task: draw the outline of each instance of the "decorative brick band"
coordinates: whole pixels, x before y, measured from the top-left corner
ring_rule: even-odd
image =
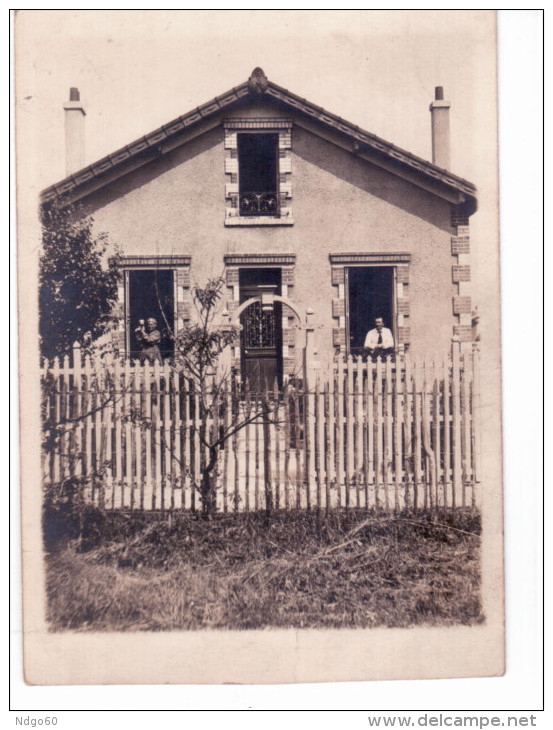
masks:
[[[225,130],[246,130],[250,129],[273,130],[291,130],[292,126],[292,121],[288,119],[270,118],[256,119],[238,118],[224,120],[223,125]]]
[[[226,267],[263,266],[294,266],[296,258],[295,254],[229,254],[224,256],[224,262]]]
[[[384,253],[346,253],[344,254],[330,254],[329,256],[331,265],[350,266],[363,264],[368,265],[383,263],[386,264],[408,264],[411,259],[411,255],[407,253],[390,254]]]
[[[191,262],[191,255],[186,255],[178,256],[169,255],[165,256],[121,256],[119,260],[121,268],[141,267],[154,268],[162,268],[189,267]]]

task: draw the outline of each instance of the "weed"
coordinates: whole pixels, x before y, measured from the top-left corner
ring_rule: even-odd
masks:
[[[241,629],[274,627],[323,628],[405,627],[419,625],[473,624],[483,621],[480,599],[480,524],[478,514],[456,515],[455,524],[437,523],[429,516],[384,516],[336,512],[324,518],[312,513],[275,514],[267,526],[262,515],[221,515],[208,522],[185,513],[168,520],[127,519],[124,532],[118,515],[119,535],[84,549],[75,542],[47,556],[48,614],[52,630],[113,630]]]

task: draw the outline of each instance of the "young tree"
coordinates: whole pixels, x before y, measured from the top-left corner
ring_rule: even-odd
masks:
[[[274,393],[274,384],[268,384],[264,393],[249,394],[249,384],[245,384],[244,398],[241,398],[240,385],[228,366],[224,366],[224,353],[235,341],[239,335],[238,330],[228,325],[217,325],[216,321],[221,303],[224,279],[218,278],[209,281],[204,288],[195,287],[193,295],[197,311],[197,322],[186,326],[175,338],[175,366],[182,372],[198,402],[199,414],[199,424],[197,430],[201,446],[200,461],[201,482],[199,488],[203,512],[208,515],[216,510],[216,468],[220,450],[224,444],[242,429],[254,422],[266,425],[277,422],[278,400]],[[272,509],[272,497],[266,494],[267,512]]]
[[[102,333],[110,317],[113,306],[117,300],[117,286],[120,275],[118,254],[113,256],[105,263],[105,255],[108,245],[107,233],[95,234],[92,229],[93,221],[91,216],[82,215],[75,207],[52,204],[42,209],[43,248],[40,258],[39,289],[39,326],[42,356],[49,358],[66,355],[75,341],[82,341],[87,332],[94,339]]]

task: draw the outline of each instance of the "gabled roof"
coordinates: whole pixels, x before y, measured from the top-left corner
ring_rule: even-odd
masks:
[[[476,188],[472,183],[410,153],[313,104],[268,80],[260,68],[256,68],[247,81],[170,122],[45,189],[41,194],[42,204],[67,196],[78,198],[88,193],[91,184],[97,189],[141,165],[145,164],[179,145],[179,138],[235,106],[248,97],[255,101],[264,97],[271,99],[292,110],[302,118],[312,121],[315,125],[332,130],[351,142],[352,150],[362,155],[364,151],[398,171],[408,172],[413,182],[428,183],[456,194],[455,202],[467,204],[469,215],[476,210]]]

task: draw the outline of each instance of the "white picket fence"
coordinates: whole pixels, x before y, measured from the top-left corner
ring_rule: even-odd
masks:
[[[461,354],[455,342],[451,351],[437,362],[405,356],[375,362],[352,358],[336,360],[330,369],[322,369],[308,389],[301,380],[253,394],[245,384],[227,382],[216,396],[207,427],[212,440],[241,420],[252,420],[220,445],[216,469],[218,510],[223,512],[274,509],[313,509],[354,508],[393,511],[404,509],[445,509],[476,506],[480,467],[478,351]],[[83,482],[87,499],[107,509],[144,510],[200,510],[199,485],[208,450],[200,444],[200,398],[185,377],[166,362],[162,365],[84,357],[76,347],[71,360],[45,362],[42,370],[44,435],[43,474],[45,483],[57,484],[74,477]]]

